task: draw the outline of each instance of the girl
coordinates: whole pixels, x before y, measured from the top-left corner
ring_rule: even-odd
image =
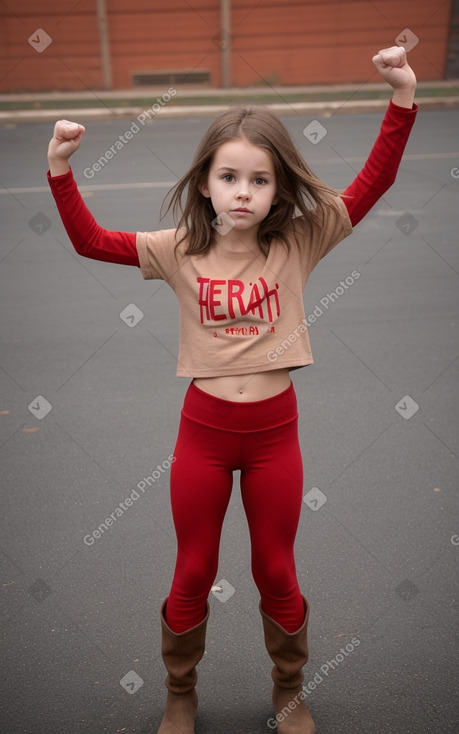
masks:
[[[220,115],[205,134],[189,171],[174,188],[168,206],[178,218],[178,228],[164,231],[131,233],[107,231],[97,224],[80,196],[67,160],[83,140],[84,126],[63,120],[56,123],[49,149],[49,183],[66,230],[77,252],[85,257],[140,267],[143,278],[163,278],[174,290],[179,300],[181,324],[177,376],[192,378],[184,402],[171,473],[171,500],[178,547],[176,565],[170,591],[161,608],[162,654],[167,673],[167,704],[158,734],[193,734],[197,706],[196,667],[204,653],[209,607],[207,599],[217,571],[220,534],[232,487],[232,472],[240,468],[242,498],[250,530],[253,576],[261,597],[260,608],[266,647],[273,662],[273,703],[279,734],[313,734],[316,728],[304,701],[302,668],[308,658],[307,633],[309,606],[299,588],[295,567],[294,544],[302,501],[302,463],[298,439],[296,398],[288,371],[312,363],[302,297],[307,278],[319,260],[349,233],[393,182],[418,108],[413,103],[416,80],[401,47],[382,50],[372,61],[394,90],[379,136],[363,169],[341,196],[321,182],[303,161],[282,123],[264,108],[232,108]],[[293,333],[288,349],[276,350]]]

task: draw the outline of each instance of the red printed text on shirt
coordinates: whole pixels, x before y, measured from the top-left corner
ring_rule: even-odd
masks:
[[[199,293],[198,301],[200,309],[200,323],[214,322],[232,319],[251,314],[264,321],[273,322],[280,314],[280,307],[278,293],[279,286],[276,282],[275,287],[270,289],[264,278],[260,276],[257,281],[248,283],[235,279],[215,279],[198,277]]]

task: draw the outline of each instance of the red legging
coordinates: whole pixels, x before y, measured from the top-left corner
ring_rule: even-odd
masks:
[[[185,398],[175,452],[176,459],[171,468],[171,501],[178,546],[176,565],[166,609],[167,623],[175,633],[180,633],[200,623],[205,615],[206,602],[217,573],[221,531],[232,488],[234,470],[241,470],[241,493],[250,531],[252,572],[261,597],[264,612],[289,632],[297,631],[304,619],[304,604],[297,580],[294,555],[294,543],[302,504],[303,473],[301,453],[298,440],[296,396],[292,385],[282,393],[261,401],[240,403],[223,400],[210,395],[191,383]]]

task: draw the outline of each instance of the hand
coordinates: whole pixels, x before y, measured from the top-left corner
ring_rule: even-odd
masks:
[[[53,137],[49,143],[48,152],[48,159],[63,161],[67,161],[74,152],[78,149],[85,131],[85,127],[77,123],[66,120],[60,120],[55,124]]]
[[[51,176],[57,176],[66,174],[70,168],[68,160],[73,153],[78,149],[85,131],[85,127],[77,123],[66,120],[60,120],[55,124],[53,136],[48,147],[48,159],[50,172]]]
[[[372,61],[383,78],[395,89],[414,89],[416,86],[416,77],[413,71],[407,62],[407,57],[405,49],[399,46],[393,46],[393,47],[381,50],[373,57]]]
[[[397,105],[411,109],[413,105],[416,86],[416,77],[413,71],[407,62],[407,57],[405,49],[399,46],[393,46],[393,47],[381,50],[372,59],[374,64],[383,78],[393,87],[394,91],[392,101]]]

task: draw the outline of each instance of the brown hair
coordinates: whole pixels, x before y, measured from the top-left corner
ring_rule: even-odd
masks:
[[[251,143],[267,151],[271,156],[274,169],[278,202],[260,224],[257,235],[260,249],[266,254],[273,239],[279,239],[289,247],[289,236],[294,232],[295,236],[307,234],[314,225],[323,226],[328,208],[337,209],[337,192],[327,186],[313,173],[297,150],[287,130],[278,117],[264,107],[233,107],[216,117],[200,142],[190,169],[170,191],[163,202],[164,217],[171,209],[178,228],[183,227],[187,230],[177,244],[188,238],[186,255],[203,254],[209,250],[214,240],[215,231],[211,224],[217,215],[213,208],[211,200],[201,193],[199,187],[205,183],[215,151],[224,143],[239,138],[245,138]],[[301,226],[293,228],[292,221],[294,216],[299,214],[294,221]]]

